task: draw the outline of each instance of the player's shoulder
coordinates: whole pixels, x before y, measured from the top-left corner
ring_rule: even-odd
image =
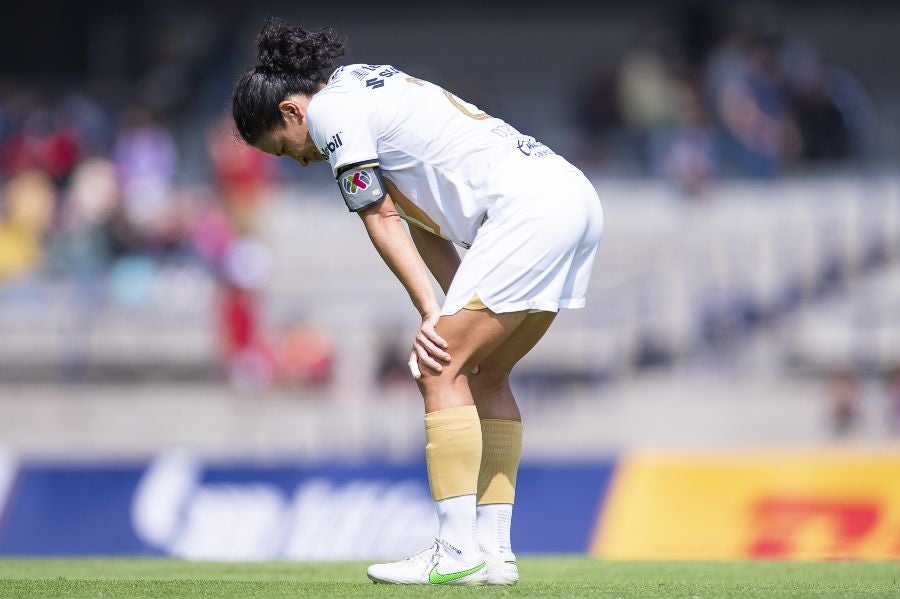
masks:
[[[326,82],[326,86],[318,93],[333,94],[344,94],[362,90],[371,87],[371,82],[383,77],[380,73],[391,71],[399,72],[390,65],[357,63],[339,67],[333,71]]]
[[[390,70],[397,70],[389,64],[357,63],[355,64],[347,65],[337,68],[328,79],[328,84],[344,82],[355,82],[362,83],[365,87],[365,82],[370,79],[379,77],[381,73]]]
[[[361,94],[365,93],[366,86],[362,73],[371,73],[371,68],[379,68],[380,65],[352,64],[339,67],[330,75],[324,87],[313,95],[309,104],[311,112],[327,112],[329,107],[339,109],[346,106],[364,103]]]

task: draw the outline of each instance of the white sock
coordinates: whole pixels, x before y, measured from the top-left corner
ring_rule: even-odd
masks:
[[[511,548],[510,533],[513,504],[487,504],[477,506],[477,536],[478,542],[484,552],[493,555],[497,555],[512,552]]]
[[[476,494],[471,494],[435,501],[439,524],[438,538],[444,547],[445,551],[460,561],[467,562],[471,557],[480,555],[475,538],[476,512]]]

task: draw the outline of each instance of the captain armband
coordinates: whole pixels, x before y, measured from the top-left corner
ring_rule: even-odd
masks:
[[[386,189],[377,161],[367,161],[341,167],[340,173],[337,177],[337,182],[344,200],[349,210],[353,212],[359,212],[381,201],[386,196]]]

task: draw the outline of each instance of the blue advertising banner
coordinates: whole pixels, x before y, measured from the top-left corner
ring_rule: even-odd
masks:
[[[396,558],[428,546],[436,534],[437,524],[428,489],[424,463],[399,466],[386,464],[293,466],[205,465],[186,454],[166,454],[146,465],[72,465],[20,464],[8,490],[5,508],[0,502],[0,555],[163,555],[195,559],[224,560],[336,560]],[[587,464],[523,465],[519,475],[513,530],[514,549],[521,553],[582,553],[587,552],[613,469],[611,461]]]

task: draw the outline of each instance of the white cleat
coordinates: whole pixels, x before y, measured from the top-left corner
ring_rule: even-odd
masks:
[[[487,577],[485,585],[515,585],[519,579],[519,575],[516,558],[512,552],[495,555],[484,554],[484,558],[486,562]]]
[[[440,541],[436,540],[434,545],[401,561],[383,564],[374,564],[367,569],[367,576],[375,583],[421,585],[484,585],[487,579],[487,566],[480,553],[473,562],[466,563],[451,556]]]

